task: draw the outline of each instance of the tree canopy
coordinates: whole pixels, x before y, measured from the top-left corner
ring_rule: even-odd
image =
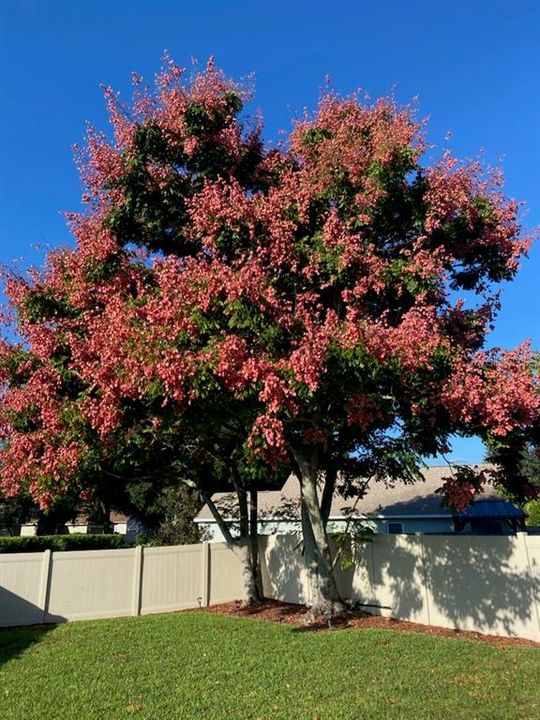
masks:
[[[99,473],[152,456],[153,473],[189,473],[204,466],[240,474],[242,487],[255,489],[271,474],[276,481],[292,469],[301,482],[306,559],[319,578],[324,598],[332,593],[325,528],[330,499],[335,490],[355,494],[357,477],[414,479],[421,458],[446,451],[451,434],[478,435],[513,449],[538,440],[539,383],[528,343],[512,351],[483,348],[498,307],[495,285],[512,278],[531,241],[519,231],[519,203],[504,196],[500,171],[486,172],[478,162],[459,162],[447,150],[438,160],[426,162],[425,128],[411,107],[400,107],[389,97],[370,102],[325,92],[315,113],[297,121],[287,139],[275,147],[263,141],[261,122],[246,119],[243,109],[249,94],[210,63],[204,71],[190,75],[169,60],[151,89],[135,77],[134,101],[128,108],[108,87],[105,91],[114,137],[91,130],[77,157],[85,187],[83,213],[68,215],[76,246],[49,253],[45,267],[27,277],[9,277],[6,284],[21,342],[2,343],[2,484],[9,494],[25,488],[45,507],[66,490],[89,494]],[[449,503],[460,510],[488,478],[455,474],[441,488]],[[506,473],[502,464],[496,479],[522,497],[535,491],[520,475]],[[213,480],[198,473],[197,484],[211,494]]]

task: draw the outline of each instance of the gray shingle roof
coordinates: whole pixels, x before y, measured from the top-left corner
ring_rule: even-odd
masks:
[[[443,478],[450,475],[450,469],[446,465],[425,468],[422,472],[425,481],[413,484],[395,483],[391,487],[381,482],[372,484],[366,495],[357,502],[354,515],[371,515],[396,518],[417,515],[444,515],[449,516],[453,513],[448,509],[441,507],[441,497],[434,492],[443,485]],[[260,515],[268,518],[275,516],[285,507],[290,508],[289,516],[298,517],[299,491],[299,482],[295,476],[291,475],[281,490],[259,492],[259,507]],[[340,517],[346,509],[353,508],[355,499],[346,500],[336,495],[333,500],[330,517]],[[220,507],[235,507],[235,497],[233,493],[217,493],[212,498]],[[195,518],[200,521],[212,520],[212,515],[206,505]],[[478,497],[483,499],[498,498],[497,492],[490,486]],[[479,469],[487,469],[488,465],[475,465]]]

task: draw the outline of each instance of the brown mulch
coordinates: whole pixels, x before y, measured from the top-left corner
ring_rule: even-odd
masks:
[[[242,608],[239,602],[234,602],[215,605],[203,609],[200,611],[245,617],[253,617],[270,622],[283,623],[293,626],[303,631],[324,631],[350,628],[363,629],[380,629],[422,633],[434,636],[458,638],[480,641],[501,647],[510,646],[533,647],[540,648],[540,643],[530,640],[519,638],[510,638],[484,634],[477,632],[457,630],[420,624],[371,614],[361,610],[350,611],[342,617],[332,619],[330,622],[321,618],[314,622],[306,622],[307,609],[305,606],[281,602],[267,599],[262,603],[246,608]]]

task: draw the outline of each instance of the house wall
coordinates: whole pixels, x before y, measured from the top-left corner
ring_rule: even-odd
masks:
[[[388,533],[388,522],[401,522],[403,525],[403,531],[405,534],[424,533],[428,534],[433,533],[438,533],[442,534],[449,533],[454,533],[454,525],[451,517],[443,518],[408,518],[404,517],[381,521],[377,521],[378,525],[378,532]]]
[[[64,526],[69,534],[87,534],[90,532],[88,524],[82,524],[66,523]],[[33,523],[30,523],[21,525],[20,536],[36,536],[37,532],[37,524]],[[129,521],[123,522],[113,523],[113,532],[117,534],[127,535],[128,530]]]
[[[370,518],[364,522],[377,533],[388,533],[388,522],[402,522],[404,534],[425,533],[436,533],[445,534],[454,532],[453,520],[449,517],[435,518],[421,518],[408,516],[410,517],[384,519]],[[281,521],[260,521],[258,530],[260,535],[287,535],[301,532],[300,522],[280,520]],[[198,522],[208,542],[224,542],[224,537],[216,523],[212,521]],[[347,527],[347,519],[329,520],[328,529],[329,534],[337,534],[345,531]]]

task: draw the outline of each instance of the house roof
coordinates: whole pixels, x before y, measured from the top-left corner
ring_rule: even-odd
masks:
[[[364,497],[355,502],[355,498],[347,500],[338,495],[334,496],[330,514],[330,518],[339,518],[354,508],[354,515],[361,516],[366,515],[395,518],[410,516],[452,516],[452,511],[441,506],[441,496],[434,492],[443,485],[444,479],[451,473],[450,468],[446,465],[429,467],[421,471],[424,481],[411,484],[396,482],[389,484],[378,482],[372,484]],[[259,513],[262,518],[280,517],[297,518],[299,514],[299,482],[295,476],[291,475],[281,490],[259,492]],[[235,516],[234,510],[236,501],[234,493],[218,493],[213,496],[214,502],[231,518]],[[196,521],[202,522],[214,521],[209,508],[205,505],[196,517]],[[495,490],[489,485],[479,497],[484,500],[491,499],[500,499]],[[475,465],[479,469],[487,469],[489,465]]]
[[[485,519],[519,519],[523,520],[527,517],[524,511],[506,500],[494,498],[482,499],[477,500],[463,512],[459,513],[460,518],[465,519],[476,519],[480,518]]]

